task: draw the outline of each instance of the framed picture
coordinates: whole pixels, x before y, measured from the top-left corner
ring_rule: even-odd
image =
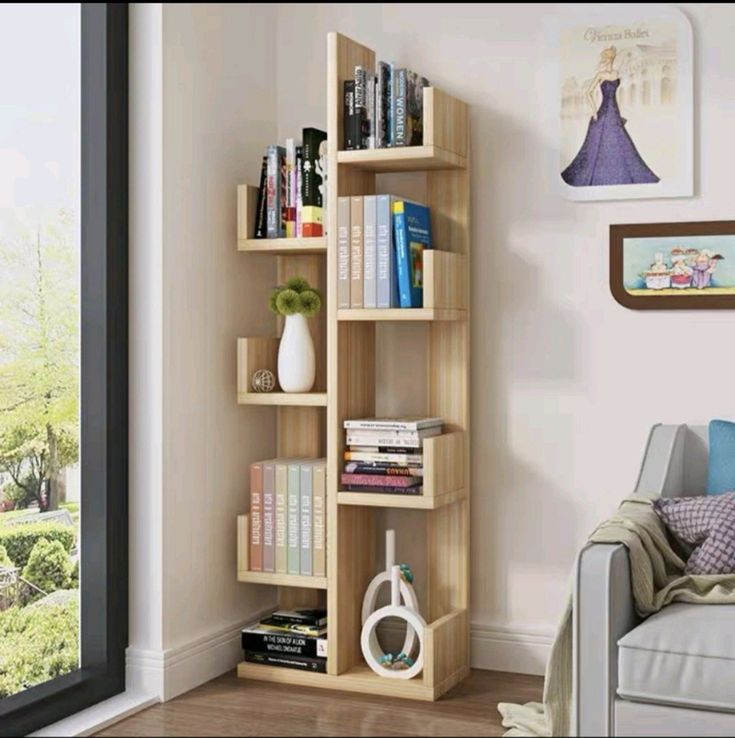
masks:
[[[570,8],[560,21],[556,21],[553,32],[558,61],[558,77],[554,91],[559,130],[558,142],[557,179],[564,195],[572,201],[683,197],[693,195],[693,89],[691,25],[685,15],[676,8],[650,4],[619,4],[615,5],[582,5]]]
[[[610,285],[613,296],[624,307],[637,309],[735,309],[735,221],[713,221],[707,222],[623,225],[611,225],[610,230]]]

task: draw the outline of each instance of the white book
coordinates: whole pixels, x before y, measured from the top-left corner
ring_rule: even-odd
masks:
[[[351,230],[350,217],[350,197],[339,197],[337,208],[337,245],[338,295],[338,308],[350,308],[351,297],[350,286],[351,279],[350,266],[350,234]]]
[[[344,429],[380,430],[411,431],[417,431],[442,425],[442,418],[412,417],[400,417],[398,418],[372,418],[354,419],[344,420]]]
[[[363,263],[363,308],[377,308],[377,302],[377,199],[375,195],[371,195],[363,197]]]

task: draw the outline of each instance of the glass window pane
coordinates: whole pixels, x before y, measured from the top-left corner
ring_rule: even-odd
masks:
[[[0,6],[0,699],[79,668],[79,564],[80,476],[79,472],[80,268],[80,14],[81,4],[4,4]]]

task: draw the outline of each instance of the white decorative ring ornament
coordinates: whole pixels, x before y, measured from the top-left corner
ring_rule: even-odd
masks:
[[[415,610],[397,604],[400,600],[400,570],[399,566],[394,566],[391,574],[392,596],[390,604],[372,613],[364,624],[361,635],[361,649],[366,662],[375,673],[382,677],[407,680],[416,676],[422,671],[424,662],[424,631],[426,624],[423,618]],[[380,662],[385,660],[385,654],[380,647],[376,635],[376,629],[381,620],[390,617],[396,617],[405,621],[408,629],[418,637],[419,645],[419,652],[412,664],[406,669],[395,669],[386,667]]]

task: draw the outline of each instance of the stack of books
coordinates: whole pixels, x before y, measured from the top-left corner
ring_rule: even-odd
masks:
[[[345,467],[341,477],[341,488],[347,491],[418,495],[422,493],[423,473],[423,445],[424,439],[440,435],[442,431],[442,420],[438,418],[407,417],[387,419],[370,418],[344,421],[347,449],[344,454]]]
[[[371,195],[365,196],[339,197],[337,207],[338,275],[338,308],[419,308],[423,306],[423,250],[432,248],[430,212],[426,206],[391,195]]]
[[[269,145],[263,155],[257,201],[254,238],[292,238],[323,237],[326,233],[324,211],[326,204],[327,150],[326,133],[316,128],[303,128],[301,142],[291,138],[287,139],[285,146]]]
[[[326,576],[326,459],[274,459],[253,463],[250,468],[251,494],[250,519],[250,570],[257,571],[310,576]]]
[[[322,673],[326,673],[327,655],[327,614],[325,610],[311,609],[297,609],[292,611],[280,610],[275,612],[269,617],[242,630],[241,638],[245,661],[248,662]]]
[[[359,65],[354,68],[354,79],[344,81],[343,127],[344,133],[343,148],[349,150],[423,145],[423,88],[430,85],[427,79],[408,69],[380,61],[375,71]]]

